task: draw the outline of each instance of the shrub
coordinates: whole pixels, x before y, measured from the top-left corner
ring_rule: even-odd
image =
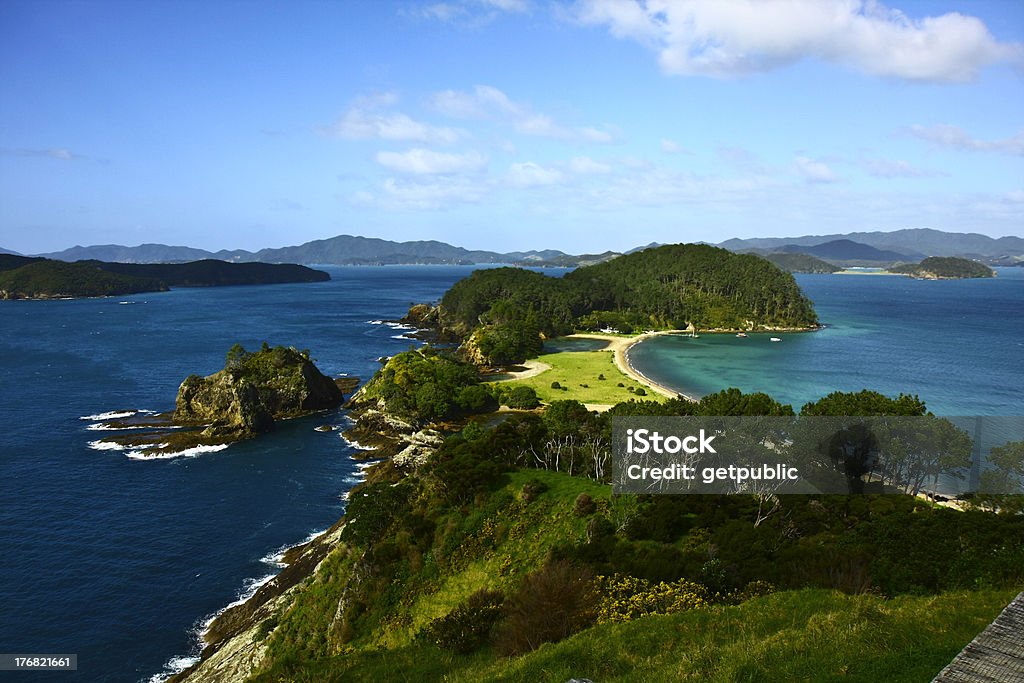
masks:
[[[577,516],[584,517],[588,516],[596,511],[597,507],[591,496],[586,493],[580,493],[577,497],[574,504],[574,511]]]
[[[417,634],[417,638],[431,643],[441,648],[463,654],[471,652],[485,643],[494,624],[501,614],[504,595],[499,591],[481,589],[475,593],[445,616],[432,620]]]
[[[647,393],[645,389],[641,387],[637,387],[634,391],[635,394],[639,396],[645,396]]]
[[[548,563],[539,569],[527,575],[520,587],[506,602],[502,621],[496,626],[495,645],[502,654],[509,655],[521,654],[535,649],[545,642],[557,642],[593,624],[594,608],[593,576],[588,570],[562,560]]]
[[[555,389],[558,390],[562,388],[560,382],[556,381],[552,381],[550,387],[551,389]]]
[[[509,408],[528,409],[535,408],[540,404],[536,393],[533,388],[526,386],[517,386],[511,390],[505,398],[505,403]]]
[[[709,594],[704,586],[684,580],[668,583],[664,582],[652,583],[646,580],[630,576],[617,574],[598,577],[596,587],[598,594],[597,617],[598,623],[621,622],[652,614],[670,614],[706,606],[709,602]]]
[[[523,485],[520,496],[523,502],[529,503],[536,499],[539,495],[548,490],[549,486],[545,483],[536,479],[531,479]]]
[[[625,387],[624,383],[622,382],[618,382],[616,386],[621,388]]]
[[[597,379],[602,381],[606,379],[606,378],[602,373],[598,375]]]

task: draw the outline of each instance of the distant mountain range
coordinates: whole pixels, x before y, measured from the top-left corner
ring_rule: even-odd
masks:
[[[787,238],[767,238],[733,239],[722,242],[719,246],[735,251],[783,252],[788,253],[807,253],[828,259],[857,259],[861,256],[853,256],[848,243],[846,251],[833,244],[843,256],[831,256],[806,249],[831,243],[844,242],[870,246],[878,250],[891,252],[890,258],[871,258],[862,260],[887,260],[918,261],[927,256],[955,256],[997,264],[1011,265],[1024,259],[1024,238],[1018,237],[994,238],[975,233],[952,233],[929,229],[920,228],[898,230],[890,232],[861,232]]]
[[[210,259],[238,262],[294,263],[330,265],[439,264],[485,264],[508,263],[519,265],[574,266],[601,262],[622,255],[611,251],[598,254],[573,255],[557,250],[525,251],[504,253],[481,250],[469,250],[435,240],[402,242],[347,235],[341,235],[299,245],[255,251],[235,250],[208,251],[189,247],[148,244],[131,247],[116,245],[79,246],[40,256],[66,261],[91,260],[127,263],[176,263]],[[731,239],[717,245],[736,252],[806,254],[839,265],[852,265],[918,262],[927,256],[958,256],[995,265],[1015,265],[1024,261],[1024,237],[993,238],[975,233],[952,233],[929,229],[905,229],[891,232],[864,232],[784,238]],[[659,245],[652,243],[626,251],[630,253]]]

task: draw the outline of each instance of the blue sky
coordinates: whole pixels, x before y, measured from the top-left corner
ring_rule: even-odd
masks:
[[[630,248],[638,244],[924,227],[996,235],[1024,235],[1024,3],[1009,0],[956,2],[824,0],[587,0],[543,3],[530,0],[447,0],[443,2],[59,2],[6,0],[0,14],[0,247],[34,254],[81,244],[164,242],[214,249],[289,245],[345,233],[399,240],[438,239],[462,246],[500,250],[556,248],[575,253]]]

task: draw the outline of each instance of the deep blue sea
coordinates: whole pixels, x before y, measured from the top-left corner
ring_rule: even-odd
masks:
[[[226,352],[236,341],[253,350],[264,341],[309,349],[323,373],[368,377],[380,366],[375,359],[410,348],[401,330],[368,321],[399,318],[412,302],[435,301],[451,284],[472,272],[470,267],[408,266],[327,268],[334,280],[325,283],[192,289],[119,298],[38,302],[0,302],[0,502],[0,653],[78,653],[78,673],[0,674],[26,680],[140,681],[162,672],[171,658],[196,654],[202,622],[276,570],[271,560],[277,551],[333,524],[343,513],[342,495],[357,479],[358,471],[340,434],[313,431],[316,425],[341,422],[341,415],[316,416],[279,426],[272,434],[199,456],[150,461],[131,460],[123,452],[90,450],[88,443],[111,433],[88,429],[102,420],[82,418],[112,411],[173,409],[178,384],[190,373],[208,374],[222,368]]]
[[[392,327],[370,322],[400,317],[411,302],[434,301],[452,284],[472,271],[472,267],[404,266],[327,268],[334,280],[315,284],[177,290],[122,298],[42,302],[0,302],[0,543],[0,653],[78,653],[79,673],[30,673],[6,678],[36,681],[146,681],[198,651],[197,633],[207,619],[276,570],[271,560],[277,552],[334,523],[344,510],[342,494],[358,479],[351,448],[336,433],[314,432],[315,425],[343,422],[341,413],[285,423],[271,434],[214,453],[152,461],[131,460],[122,452],[92,450],[88,444],[105,434],[91,429],[107,411],[172,409],[178,384],[188,373],[208,374],[220,369],[232,343],[256,348],[264,341],[309,349],[324,373],[369,377],[379,366],[375,359],[404,350],[413,343]],[[834,389],[919,393],[938,414],[1021,414],[1024,379],[1024,268],[1002,270],[997,280],[926,282],[883,276],[799,276],[800,283],[829,327],[819,333],[780,335],[784,342],[706,335],[694,340],[662,338],[634,347],[632,361],[657,380],[699,394],[730,386],[766,391],[797,406]]]

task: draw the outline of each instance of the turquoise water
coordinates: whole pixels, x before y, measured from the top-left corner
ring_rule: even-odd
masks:
[[[1024,415],[1024,268],[1001,268],[997,279],[983,280],[924,281],[892,276],[826,275],[797,275],[798,283],[814,303],[825,328],[814,333],[750,334],[746,339],[728,335],[701,334],[697,340],[675,335],[654,337],[632,347],[629,358],[636,369],[656,381],[684,393],[699,396],[735,386],[745,391],[764,391],[795,408],[835,390],[856,391],[867,388],[891,395],[902,393],[918,394],[934,413],[942,415]],[[769,342],[771,336],[781,337],[782,342]]]

